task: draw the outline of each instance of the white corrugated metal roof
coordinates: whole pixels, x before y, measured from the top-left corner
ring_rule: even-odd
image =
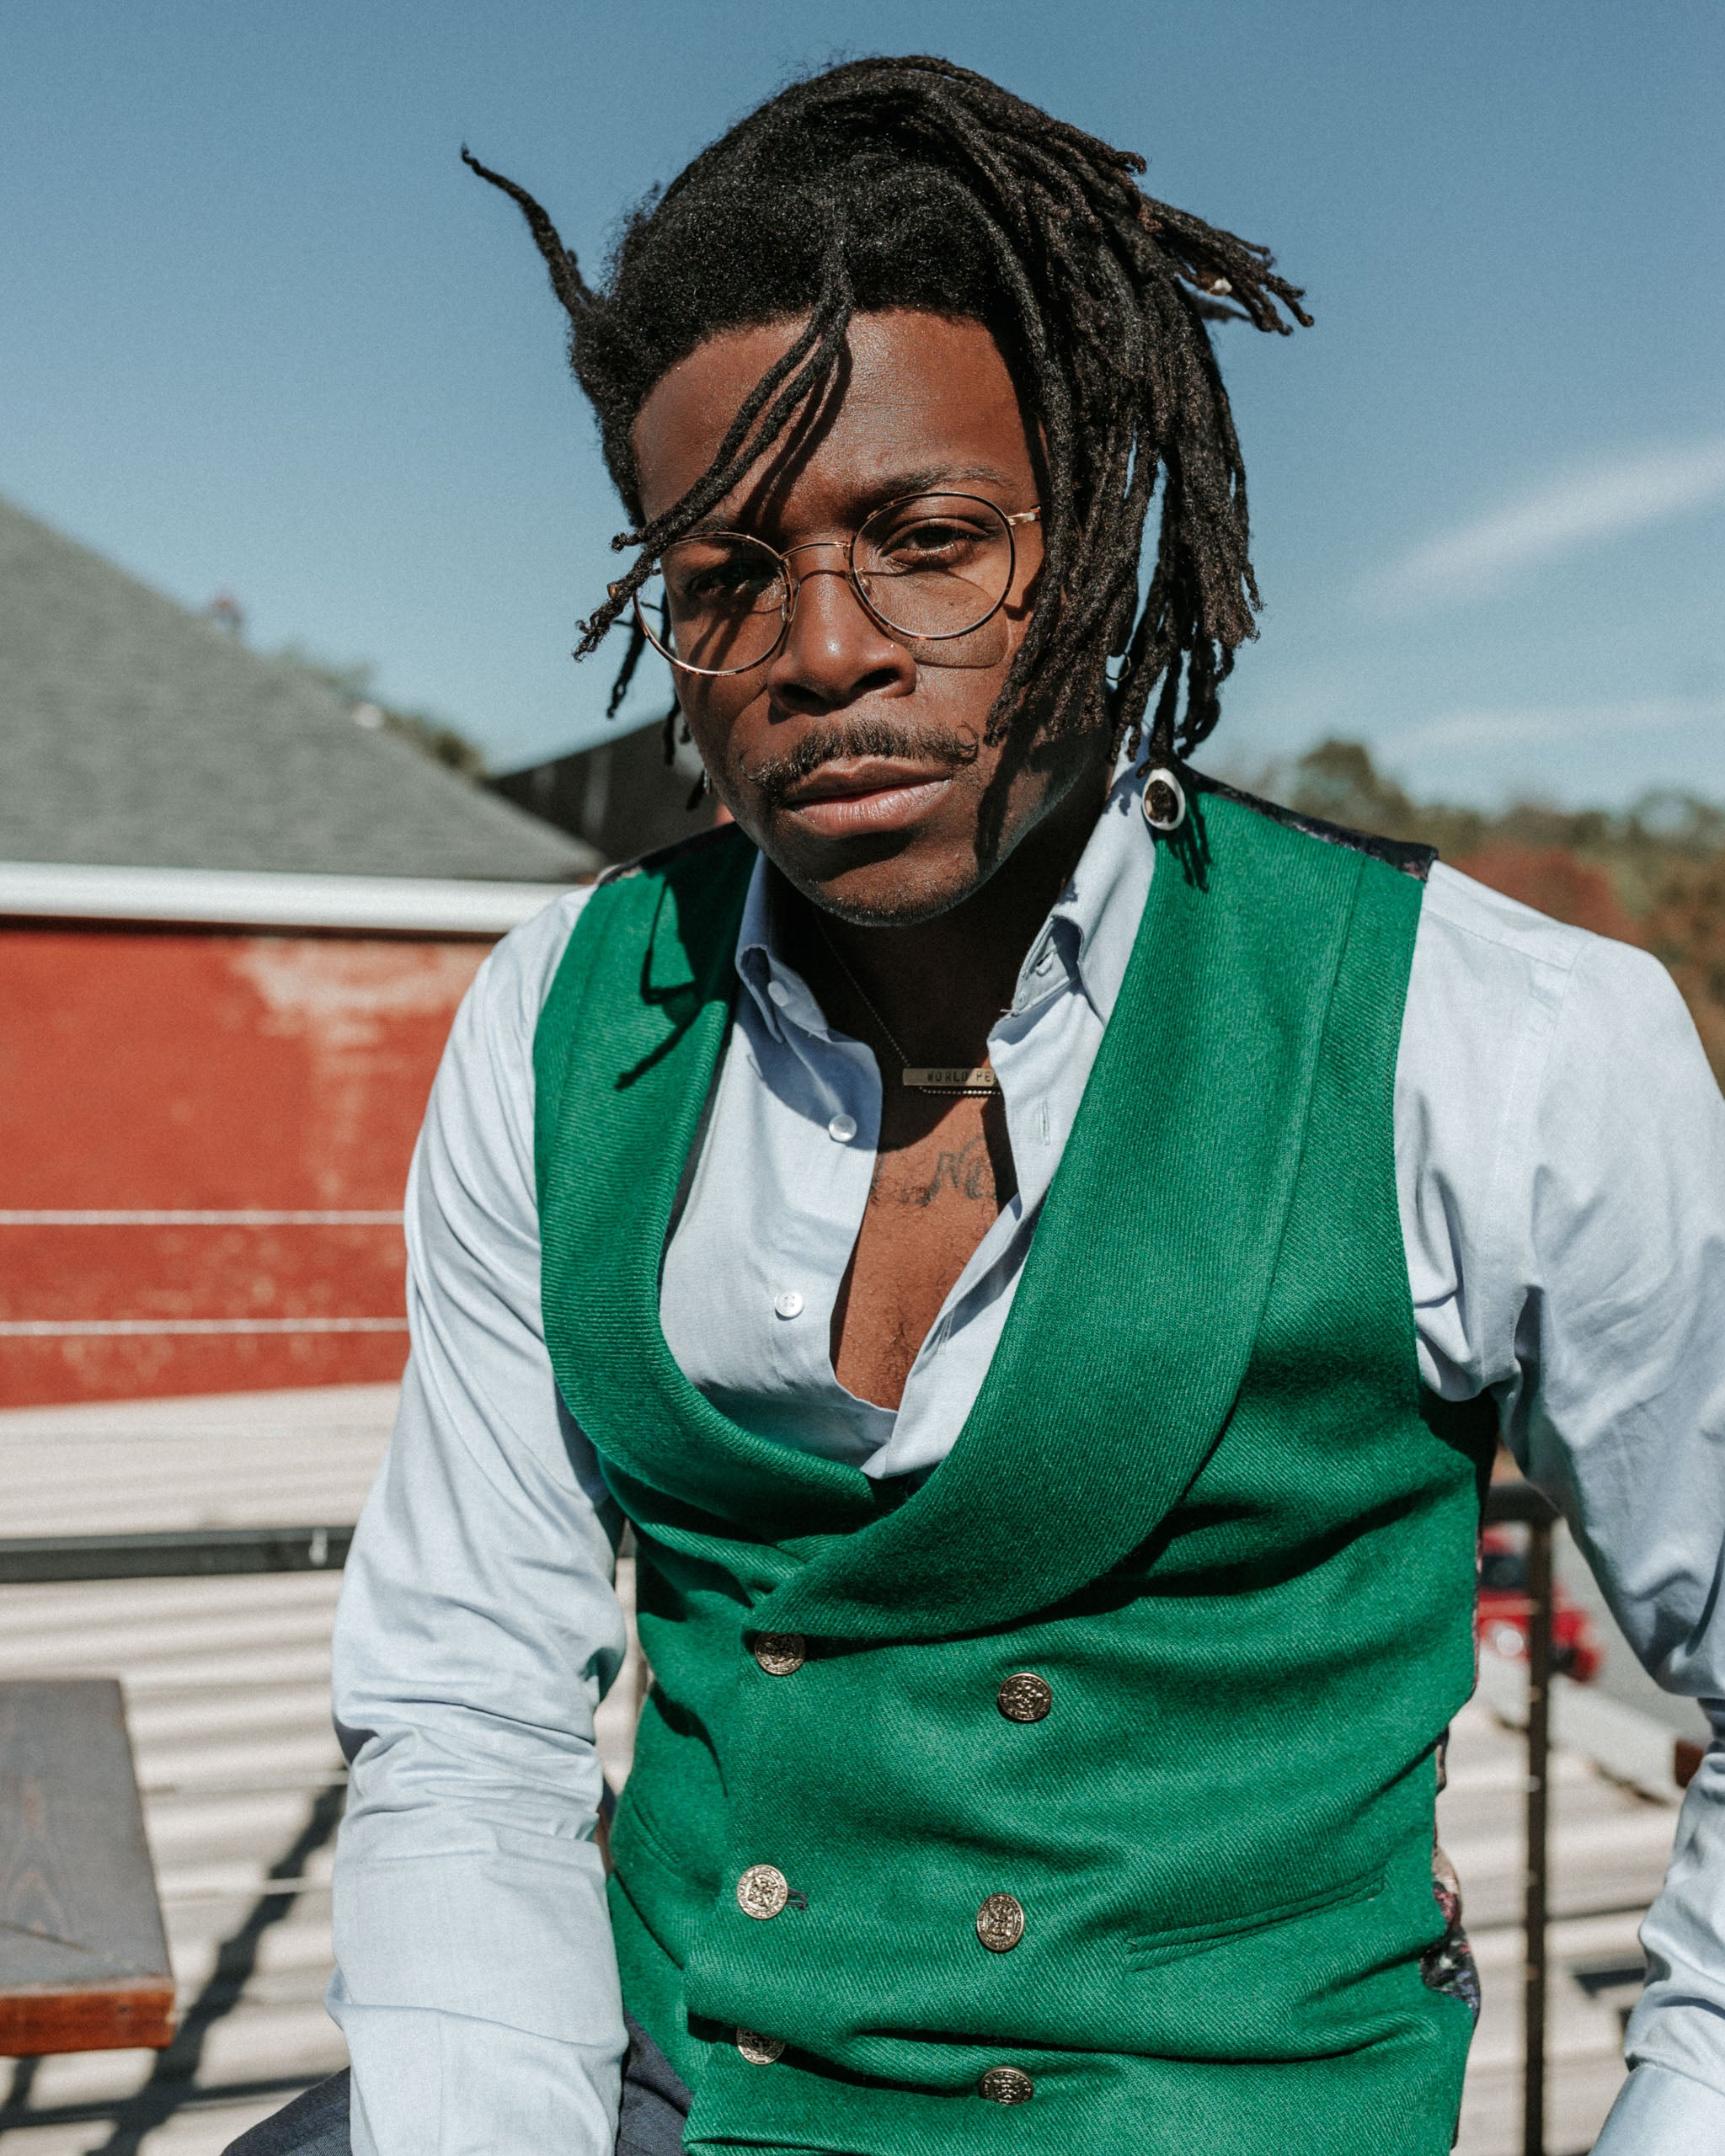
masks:
[[[1547,2063],[1547,2148],[1563,2153],[1589,2148],[1623,2080],[1622,2016],[1639,1994],[1637,1928],[1669,1861],[1677,1812],[1611,1782],[1578,1753],[1558,1751],[1552,1758]],[[1439,1835],[1461,1880],[1466,1920],[1482,1977],[1483,2007],[1469,2063],[1456,2156],[1521,2156],[1524,1833],[1526,1757],[1524,1741],[1477,1698],[1458,1718],[1451,1734],[1448,1788],[1439,1801]]]
[[[104,1674],[121,1677],[179,1996],[182,2036],[175,2052],[91,2052],[0,2069],[0,2148],[6,2156],[67,2156],[99,2149],[162,2156],[214,2156],[245,2127],[344,2061],[342,2041],[321,2003],[330,1968],[328,1875],[343,1782],[328,1710],[328,1638],[339,1576],[312,1574],[0,1588],[0,1678]],[[396,1387],[377,1385],[0,1412],[0,1474],[6,1534],[43,1534],[352,1521],[370,1485],[393,1416]],[[630,1668],[601,1711],[601,1745],[614,1783],[627,1774],[637,1682]]]

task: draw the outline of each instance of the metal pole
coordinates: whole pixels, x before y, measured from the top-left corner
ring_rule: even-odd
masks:
[[[1545,2096],[1550,1723],[1549,1720],[1552,1621],[1552,1535],[1550,1513],[1529,1521],[1526,1573],[1529,1602],[1528,1761],[1526,1813],[1524,2156],[1545,2156]]]

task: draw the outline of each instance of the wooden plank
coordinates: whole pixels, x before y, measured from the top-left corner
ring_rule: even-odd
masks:
[[[172,2043],[175,2031],[173,1988],[158,1981],[147,1985],[103,1990],[0,1993],[0,2059],[135,2048],[163,2049]]]
[[[117,1680],[88,1679],[0,1682],[0,2056],[21,2057],[61,2052],[166,2046],[173,2038],[173,1980]]]

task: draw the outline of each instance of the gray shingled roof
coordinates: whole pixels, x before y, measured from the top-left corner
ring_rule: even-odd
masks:
[[[594,851],[451,771],[391,734],[357,728],[342,702],[292,664],[262,656],[0,499],[0,859],[21,862],[563,882],[598,863]]]

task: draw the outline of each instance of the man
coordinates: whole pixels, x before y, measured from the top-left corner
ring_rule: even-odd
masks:
[[[1673,1689],[1725,1694],[1714,1588],[1725,1538],[1725,1114],[1675,992],[1653,961],[1535,916],[1404,849],[1296,820],[1202,779],[1188,763],[1254,609],[1242,467],[1204,318],[1306,318],[1264,253],[1138,193],[1130,159],[937,60],[844,66],[782,93],[704,154],[627,229],[606,289],[590,288],[538,206],[513,186],[549,265],[639,550],[584,640],[626,617],[673,661],[680,711],[733,825],[560,903],[494,956],[458,1022],[415,1162],[409,1219],[414,1346],[394,1444],[355,1543],[338,1628],[337,1710],[355,1777],[337,1872],[337,2013],[354,2068],[245,2148],[641,2152],[726,2148],[893,2156],[990,2151],[1435,2156],[1452,2143],[1477,1989],[1432,1837],[1444,1730],[1469,1693],[1478,1498],[1501,1426],[1528,1474],[1562,1502],[1632,1640]],[[1637,2063],[1600,2149],[1661,2156],[1725,2143],[1721,1753],[1696,1778],[1630,2042]],[[592,1713],[622,1652],[611,1553],[626,1517],[638,1539],[641,1636],[654,1674],[603,1879]],[[1153,488],[1160,531],[1141,605],[1137,567]]]

